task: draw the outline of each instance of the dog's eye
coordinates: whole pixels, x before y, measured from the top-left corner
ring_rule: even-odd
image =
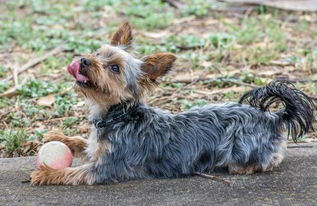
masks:
[[[111,71],[115,73],[119,73],[120,71],[119,66],[117,65],[111,65],[110,67]]]

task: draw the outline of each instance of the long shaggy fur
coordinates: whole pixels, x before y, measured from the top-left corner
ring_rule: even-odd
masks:
[[[313,115],[312,110],[313,105],[309,98],[301,92],[281,82],[273,82],[265,87],[251,91],[241,98],[241,101],[248,100],[252,106],[235,103],[218,104],[205,106],[174,115],[161,110],[152,108],[142,103],[134,104],[128,104],[124,103],[110,108],[109,112],[102,117],[103,120],[110,120],[122,113],[123,110],[129,111],[125,119],[109,124],[105,127],[97,129],[98,139],[107,141],[111,146],[111,152],[105,154],[93,170],[98,184],[114,180],[118,181],[127,179],[151,177],[176,177],[193,174],[197,172],[208,172],[217,167],[227,167],[231,165],[237,165],[243,168],[252,165],[264,171],[272,165],[276,156],[283,152],[280,146],[286,141],[282,134],[282,129],[286,123],[287,128],[296,137],[312,128]],[[268,106],[278,100],[282,100],[286,106],[285,110],[276,113],[266,112]]]
[[[263,111],[267,111],[268,109],[273,103],[280,102],[284,105],[284,109],[276,113],[278,115],[281,122],[286,128],[289,133],[292,137],[295,142],[297,141],[297,138],[301,136],[305,133],[312,129],[312,122],[314,121],[314,117],[313,110],[315,106],[313,102],[307,95],[302,92],[298,90],[292,85],[285,81],[275,81],[270,83],[266,86],[262,88],[252,90],[248,92],[242,96],[239,102],[241,103],[246,102],[250,104],[251,106],[260,108]]]

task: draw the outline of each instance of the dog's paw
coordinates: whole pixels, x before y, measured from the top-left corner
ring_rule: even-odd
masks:
[[[63,184],[64,176],[61,174],[63,174],[60,170],[51,168],[45,165],[40,165],[36,170],[32,172],[30,177],[31,179],[31,184],[36,185],[52,185]]]
[[[48,182],[49,170],[50,170],[48,166],[40,166],[40,167],[36,169],[36,170],[32,172],[30,177],[31,179],[31,184],[36,185],[40,185],[47,184]]]

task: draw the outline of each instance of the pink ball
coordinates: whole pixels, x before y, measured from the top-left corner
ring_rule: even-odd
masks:
[[[44,164],[52,168],[56,169],[60,169],[68,167],[72,165],[73,156],[71,151],[64,143],[57,141],[53,141],[45,144],[41,147],[37,155],[36,162],[37,167],[38,167]]]

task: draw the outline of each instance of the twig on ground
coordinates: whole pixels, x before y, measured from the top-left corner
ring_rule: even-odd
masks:
[[[282,67],[287,66],[294,66],[294,63],[290,62],[279,61],[273,60],[270,62],[269,61],[269,65],[280,66]]]
[[[221,78],[223,77],[217,78],[200,77],[199,78],[192,80],[194,79],[181,79],[172,81],[172,83],[188,83],[192,84],[192,82],[205,81],[220,81],[230,83],[241,86],[245,86],[253,88],[259,88],[259,86],[252,84],[246,83],[239,81],[234,80],[226,78]]]
[[[184,88],[186,88],[198,82],[199,80],[199,79],[203,78],[203,75],[204,77],[206,70],[210,67],[205,67],[201,72],[199,76],[197,77],[199,78],[197,78],[192,81],[187,85],[182,88],[178,89],[180,90]]]
[[[179,9],[185,6],[180,2],[176,0],[163,0],[163,2],[165,2],[171,6],[177,9]]]
[[[167,103],[168,102],[173,98],[174,98],[176,94],[177,94],[183,89],[193,85],[194,84],[200,81],[220,81],[229,83],[240,86],[244,86],[249,87],[253,89],[259,88],[259,86],[253,84],[245,83],[240,81],[227,78],[218,77],[214,78],[203,77],[206,67],[199,76],[195,79],[191,78],[174,80],[175,81],[171,81],[171,83],[188,83],[187,85],[183,87],[178,89],[171,95],[167,97],[166,98],[161,104]],[[309,96],[309,97],[315,101],[317,101],[317,97]],[[288,81],[292,83],[293,83],[297,81],[298,83],[298,80],[286,80]],[[308,83],[308,80],[304,80],[307,81]],[[315,80],[312,81],[315,82]]]
[[[14,96],[18,94],[18,88],[27,82],[28,78],[29,77],[25,77],[21,82],[21,84],[19,85],[17,85],[9,89],[3,93],[0,94],[0,98],[3,97],[10,97]]]
[[[0,94],[0,97],[10,97],[14,96],[18,94],[17,88],[15,87],[13,87],[9,89],[3,93]]]
[[[28,62],[19,69],[17,69],[17,65],[15,65],[11,67],[12,71],[12,75],[7,77],[2,81],[8,81],[12,79],[13,77],[14,81],[14,84],[15,86],[9,89],[0,95],[0,97],[10,97],[14,96],[18,94],[17,89],[25,83],[26,83],[27,78],[26,78],[22,81],[20,85],[19,86],[18,79],[18,74],[19,74],[34,66],[38,64],[49,57],[57,54],[63,51],[64,49],[62,45],[61,45],[41,56],[33,59]]]
[[[179,88],[173,92],[170,96],[166,97],[166,99],[162,101],[162,97],[160,100],[161,102],[160,104],[164,104],[168,102],[172,99],[177,95],[178,95],[180,91],[194,84],[199,81],[200,77],[201,79],[203,75],[204,75],[206,71],[209,67],[205,67],[201,72],[199,76],[195,79],[190,82],[188,82],[189,84],[183,87]],[[148,103],[152,104],[156,101],[154,98],[154,101],[151,101]]]
[[[20,68],[16,73],[17,75],[21,73],[38,64],[49,57],[57,54],[63,51],[64,49],[62,45],[60,45],[48,52],[43,55],[36,58],[32,59]],[[8,81],[12,79],[13,77],[13,75],[11,75],[4,79],[4,81]]]
[[[24,180],[20,182],[24,184],[26,183],[30,183],[31,181],[31,179],[27,179],[29,180]]]
[[[87,115],[80,115],[78,116],[69,116],[63,117],[55,118],[44,120],[42,121],[45,123],[57,121],[64,120],[68,118],[82,118],[86,116]]]
[[[222,182],[229,185],[231,184],[231,182],[220,177],[204,173],[196,172],[195,171],[195,175],[205,178],[211,179]]]
[[[315,101],[317,101],[317,97],[311,96],[307,96],[310,98],[314,100]]]
[[[175,46],[179,49],[184,51],[185,50],[191,50],[200,49],[204,47],[203,45],[189,46],[179,45]]]
[[[287,146],[288,149],[299,148],[313,148],[313,146],[305,145],[298,145],[296,146]]]
[[[18,82],[18,75],[17,71],[18,65],[16,64],[14,64],[11,68],[13,78],[14,82],[14,86],[17,87],[18,87],[19,83]]]
[[[282,78],[278,78],[275,80],[284,80],[294,84],[299,83],[306,83],[310,82],[317,83],[317,80],[313,80],[301,79],[294,79]]]

